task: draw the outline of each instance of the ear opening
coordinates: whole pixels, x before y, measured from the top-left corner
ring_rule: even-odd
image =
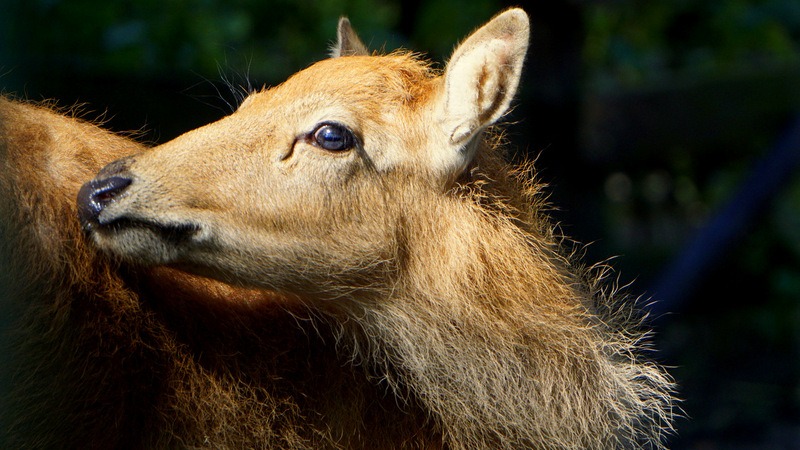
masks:
[[[435,156],[433,160],[446,165],[440,169],[457,177],[460,173],[451,173],[465,170],[473,158],[476,145],[470,142],[484,129],[499,120],[509,109],[518,87],[529,39],[529,20],[527,14],[518,7],[504,11],[477,30],[456,48],[445,69],[443,89],[437,105],[437,119],[447,136],[450,148],[441,150],[450,153]]]
[[[479,29],[458,46],[446,67],[445,76],[444,120],[450,127],[450,139],[453,144],[462,143],[481,129],[495,122],[507,112],[518,86],[524,60],[528,48],[529,24],[527,15],[520,9],[512,9],[504,12]]]
[[[331,49],[330,54],[334,58],[342,56],[369,56],[369,50],[359,38],[352,27],[348,17],[341,17],[338,24],[337,33],[337,41]]]

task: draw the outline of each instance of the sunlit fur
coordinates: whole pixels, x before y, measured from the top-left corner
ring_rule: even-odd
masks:
[[[170,268],[142,266],[137,256],[152,250],[135,236],[109,233],[86,240],[75,217],[77,189],[109,161],[143,150],[137,143],[42,108],[0,100],[0,197],[0,282],[4,288],[2,312],[16,317],[3,382],[2,448],[46,447],[229,448],[534,448],[551,449],[661,448],[672,424],[673,386],[666,372],[643,355],[647,340],[634,305],[605,282],[603,270],[585,269],[549,223],[531,165],[508,166],[498,131],[479,136],[476,160],[447,186],[413,161],[419,150],[402,146],[427,140],[413,125],[398,132],[391,124],[409,122],[435,98],[442,82],[426,63],[405,52],[379,57],[342,57],[308,69],[274,90],[250,96],[235,115],[133,159],[129,168],[139,184],[115,206],[115,213],[160,220],[214,221],[215,250],[173,249],[178,257],[163,262],[249,287],[237,287]],[[353,164],[343,185],[335,172],[308,176],[331,184],[330,192],[293,191],[301,200],[268,200],[284,214],[273,220],[258,194],[278,189],[262,177],[273,160],[244,145],[265,140],[259,117],[282,113],[273,107],[284,102],[290,119],[294,93],[340,85],[344,96],[355,92],[348,84],[377,79],[382,90],[362,89],[355,102],[374,117],[362,118],[364,136],[404,155],[374,155],[374,166]],[[260,244],[275,246],[285,241],[326,244],[324,248],[264,251]],[[350,72],[313,80],[332,66]],[[386,122],[388,104],[396,120]],[[292,264],[287,255],[303,256]],[[315,164],[327,161],[315,153]]]
[[[631,305],[605,296],[594,278],[603,275],[574,264],[564,253],[541,212],[538,186],[511,174],[524,174],[504,165],[496,154],[484,147],[481,160],[460,185],[446,196],[436,195],[428,187],[409,185],[405,175],[397,179],[397,196],[390,201],[405,219],[397,244],[398,275],[375,302],[361,303],[350,312],[341,336],[356,361],[372,362],[399,397],[411,397],[436,418],[448,445],[454,448],[600,448],[657,447],[671,421],[671,382],[662,370],[639,355],[642,337]]]

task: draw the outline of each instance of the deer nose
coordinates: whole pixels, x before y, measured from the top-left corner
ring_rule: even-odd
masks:
[[[100,179],[95,179],[84,184],[79,191],[77,200],[78,204],[78,212],[81,223],[86,227],[98,222],[99,215],[106,206],[112,202],[119,195],[132,183],[131,179],[120,176],[114,176],[106,178]]]

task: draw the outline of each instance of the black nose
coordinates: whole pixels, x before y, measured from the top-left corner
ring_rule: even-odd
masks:
[[[82,224],[86,227],[98,222],[100,212],[131,184],[131,179],[119,176],[113,176],[108,178],[93,180],[83,185],[79,191],[77,200],[79,217]]]

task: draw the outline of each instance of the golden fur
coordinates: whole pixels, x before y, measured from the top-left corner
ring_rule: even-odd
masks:
[[[234,115],[149,151],[130,140],[40,107],[0,99],[0,197],[0,282],[5,289],[2,312],[16,317],[10,370],[3,370],[4,396],[0,441],[2,447],[261,448],[661,448],[672,421],[673,384],[664,370],[641,355],[647,343],[632,303],[608,290],[600,272],[581,267],[548,222],[531,168],[507,166],[497,135],[481,131],[503,113],[510,99],[497,98],[481,116],[482,128],[429,119],[452,108],[435,106],[447,93],[452,65],[443,76],[409,53],[364,57],[340,43],[339,57],[317,63],[276,88],[250,96]],[[102,170],[98,181],[110,175],[132,177],[133,184],[101,213],[126,222],[110,228],[97,221],[86,240],[77,220],[76,196],[81,185],[112,160],[133,155]],[[356,150],[332,154],[305,144],[297,134],[329,116],[353,126],[361,140]],[[435,123],[474,135],[474,159],[431,169],[425,152],[440,145]],[[472,47],[481,49],[486,35],[520,46],[521,12],[511,10],[469,39],[460,54],[468,64]],[[180,240],[159,232],[184,223],[192,225]],[[359,51],[354,33],[340,32]]]

